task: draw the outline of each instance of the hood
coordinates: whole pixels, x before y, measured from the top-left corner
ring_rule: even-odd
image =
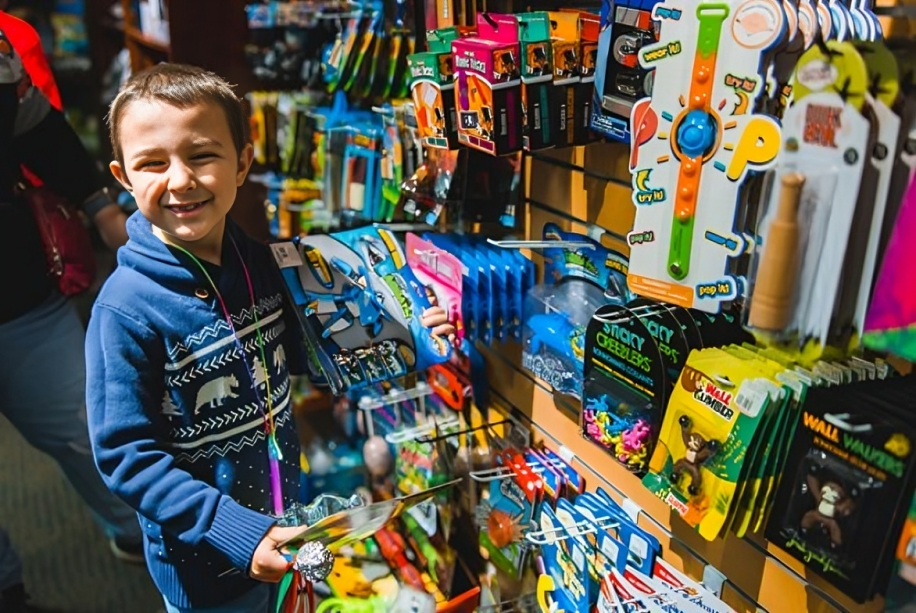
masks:
[[[128,218],[126,226],[129,240],[117,253],[118,266],[133,269],[160,284],[179,291],[183,289],[193,292],[205,279],[195,263],[185,254],[163,242],[153,234],[151,223],[138,210]],[[231,219],[227,218],[222,248],[222,261],[226,262],[237,257],[229,237],[233,235],[244,260],[249,260],[248,250],[250,242],[241,229]],[[204,263],[210,271],[216,271],[221,268],[209,263]],[[238,270],[237,266],[230,266],[227,270]]]

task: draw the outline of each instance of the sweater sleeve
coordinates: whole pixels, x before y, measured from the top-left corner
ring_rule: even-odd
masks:
[[[225,555],[235,568],[247,571],[256,548],[266,532],[275,522],[272,518],[244,507],[177,466],[173,455],[164,444],[168,426],[160,416],[160,407],[165,390],[163,378],[165,356],[163,344],[149,328],[117,310],[97,304],[90,320],[86,344],[87,384],[87,408],[91,441],[97,464],[104,481],[111,491],[147,519],[161,526],[162,530],[191,545],[207,543]]]

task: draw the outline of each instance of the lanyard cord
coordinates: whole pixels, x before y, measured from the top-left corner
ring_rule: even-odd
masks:
[[[271,452],[278,459],[283,459],[280,450],[275,438],[275,427],[270,382],[270,374],[265,355],[264,342],[260,327],[260,320],[257,310],[252,281],[247,266],[233,237],[229,236],[238,257],[247,282],[252,312],[255,324],[256,335],[266,387],[266,404],[262,397],[255,379],[255,374],[246,357],[243,345],[233,323],[229,309],[216,284],[201,261],[188,250],[178,245],[172,245],[191,259],[201,271],[211,285],[223,312],[226,321],[233,335],[237,349],[248,373],[251,384],[261,408],[264,417],[265,427]]]

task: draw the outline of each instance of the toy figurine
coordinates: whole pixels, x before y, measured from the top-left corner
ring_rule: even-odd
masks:
[[[615,453],[618,461],[630,468],[636,470],[641,470],[645,465],[648,454],[648,450],[645,444],[651,432],[648,424],[643,420],[639,418],[633,426],[622,433],[619,443],[615,447]]]
[[[356,355],[350,350],[342,347],[333,357],[335,363],[343,376],[352,383],[357,383],[361,382],[365,379],[365,375],[360,365]]]
[[[807,478],[808,490],[815,500],[816,507],[805,513],[800,522],[801,534],[805,537],[811,528],[816,526],[827,531],[832,549],[836,549],[843,544],[842,531],[838,520],[850,515],[856,507],[855,497],[858,492],[853,488],[850,492],[836,480],[820,480],[816,474],[816,467],[812,466]]]
[[[645,442],[649,436],[651,431],[648,424],[644,420],[640,419],[631,428],[623,433],[623,443],[625,448],[629,451],[636,451],[644,446]]]
[[[606,411],[595,415],[595,420],[606,434],[611,435],[618,435],[630,427],[630,423],[612,412]]]
[[[691,419],[683,414],[679,419],[683,441],[686,447],[685,456],[675,463],[669,478],[672,483],[677,484],[684,472],[688,473],[692,479],[688,489],[689,495],[696,496],[701,491],[702,483],[701,467],[706,461],[717,453],[719,448],[718,441],[706,439],[698,433],[691,431]]]
[[[501,549],[521,539],[522,531],[519,521],[519,517],[512,517],[508,512],[498,509],[491,509],[487,517],[487,530],[490,540],[496,547]]]

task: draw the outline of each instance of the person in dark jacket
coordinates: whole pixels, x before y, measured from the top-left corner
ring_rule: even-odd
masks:
[[[142,563],[142,537],[133,511],[106,488],[92,458],[85,415],[84,329],[73,304],[56,291],[55,280],[50,276],[39,230],[30,208],[13,193],[25,166],[50,189],[74,202],[95,223],[107,245],[115,250],[126,241],[125,214],[110,199],[97,166],[63,116],[33,84],[10,38],[4,34],[4,27],[15,30],[16,40],[34,40],[27,30],[30,26],[0,10],[0,275],[5,287],[0,305],[0,410],[30,444],[52,456],[105,529],[113,552],[121,559]],[[27,610],[21,565],[7,533],[0,528],[0,612],[13,613]],[[47,86],[47,74],[39,78]]]

